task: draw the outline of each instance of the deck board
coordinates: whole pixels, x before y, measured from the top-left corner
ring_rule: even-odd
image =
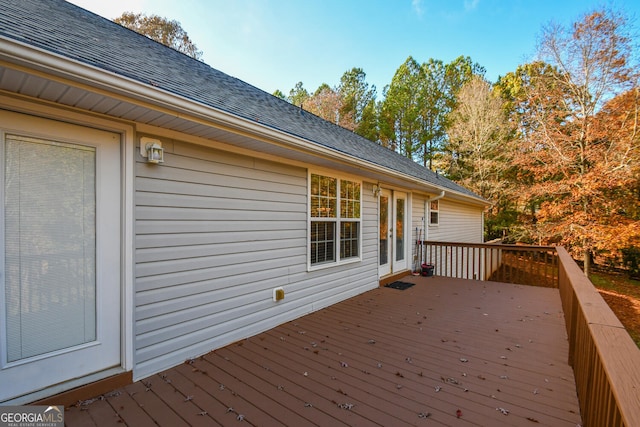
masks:
[[[556,289],[431,277],[409,276],[401,280],[415,282],[416,286],[403,290],[379,288],[277,327],[261,334],[217,350],[120,390],[90,404],[68,408],[65,422],[69,426],[79,426],[90,419],[97,425],[156,425],[351,426],[453,425],[574,426],[581,423],[573,373],[567,362],[568,346],[559,295]]]
[[[215,353],[218,357],[227,357],[233,360],[233,366],[242,370],[234,369],[240,380],[254,383],[262,391],[268,393],[276,400],[293,412],[307,420],[304,424],[327,425],[347,425],[342,423],[336,418],[337,408],[333,405],[319,403],[314,407],[318,410],[311,410],[309,404],[315,396],[314,391],[303,387],[287,378],[283,378],[271,369],[267,370],[251,358],[251,351],[240,347],[228,347]]]

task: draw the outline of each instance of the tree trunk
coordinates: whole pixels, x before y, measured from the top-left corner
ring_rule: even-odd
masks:
[[[583,270],[586,277],[588,278],[590,274],[591,270],[591,251],[585,248],[584,253],[584,263]]]

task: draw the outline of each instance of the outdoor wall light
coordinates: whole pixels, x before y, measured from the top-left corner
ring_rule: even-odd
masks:
[[[373,193],[375,197],[378,197],[380,195],[381,189],[380,184],[377,184],[373,186]]]
[[[140,138],[140,151],[142,156],[147,158],[148,163],[156,164],[164,162],[163,155],[164,151],[162,147],[162,143],[160,140],[144,137]]]

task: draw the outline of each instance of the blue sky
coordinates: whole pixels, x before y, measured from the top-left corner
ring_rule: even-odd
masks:
[[[640,19],[640,0],[632,0],[523,0],[162,0],[70,0],[76,4],[111,20],[125,11],[155,14],[177,20],[203,53],[203,60],[211,66],[271,93],[278,88],[286,94],[301,80],[310,93],[323,83],[335,86],[344,72],[354,67],[363,68],[368,84],[376,86],[379,100],[385,85],[389,84],[397,68],[411,55],[420,63],[432,58],[448,62],[461,55],[468,56],[487,69],[486,77],[492,81],[533,58],[537,40],[543,25],[552,21],[566,25],[603,4],[625,12],[630,17]]]

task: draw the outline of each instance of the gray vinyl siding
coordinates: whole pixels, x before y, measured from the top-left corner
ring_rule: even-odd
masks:
[[[425,210],[425,201],[429,198],[423,195],[413,193],[411,199],[411,246],[412,262],[416,254],[416,242],[420,234],[420,240],[472,243],[482,243],[482,208],[460,203],[444,198],[439,200],[439,225],[429,225],[429,212]],[[425,217],[426,221],[427,232],[425,235]],[[412,263],[410,268],[415,267]]]
[[[423,240],[425,239],[424,228],[424,223],[423,219],[425,215],[424,208],[424,197],[416,194],[411,194],[411,213],[410,222],[411,228],[410,255],[408,268],[413,271],[420,268],[421,261],[420,257],[421,253],[420,249],[416,244],[418,239]]]
[[[418,249],[415,244],[417,237],[416,232],[417,228],[422,240],[449,242],[476,243],[482,243],[482,208],[459,203],[445,198],[439,200],[439,225],[429,225],[429,212],[425,210],[425,201],[427,197],[420,195],[413,195],[412,226],[413,255],[415,256]],[[440,255],[427,253],[423,247],[421,253],[417,254],[417,259],[429,261],[440,266]],[[425,235],[423,218],[426,218],[427,230],[427,235]],[[444,271],[436,271],[436,274],[444,274]]]
[[[482,208],[459,203],[449,200],[445,197],[439,201],[439,224],[436,226],[429,226],[429,230],[428,239],[434,241],[460,242],[467,243],[482,243],[483,238],[482,229]]]
[[[212,350],[263,331],[377,286],[377,206],[372,194],[372,185],[363,182],[362,261],[309,272],[307,268],[307,169],[175,141],[166,145],[164,165],[148,165],[137,155],[135,206],[135,378],[142,378]],[[285,299],[277,303],[272,301],[273,288],[284,286]]]

